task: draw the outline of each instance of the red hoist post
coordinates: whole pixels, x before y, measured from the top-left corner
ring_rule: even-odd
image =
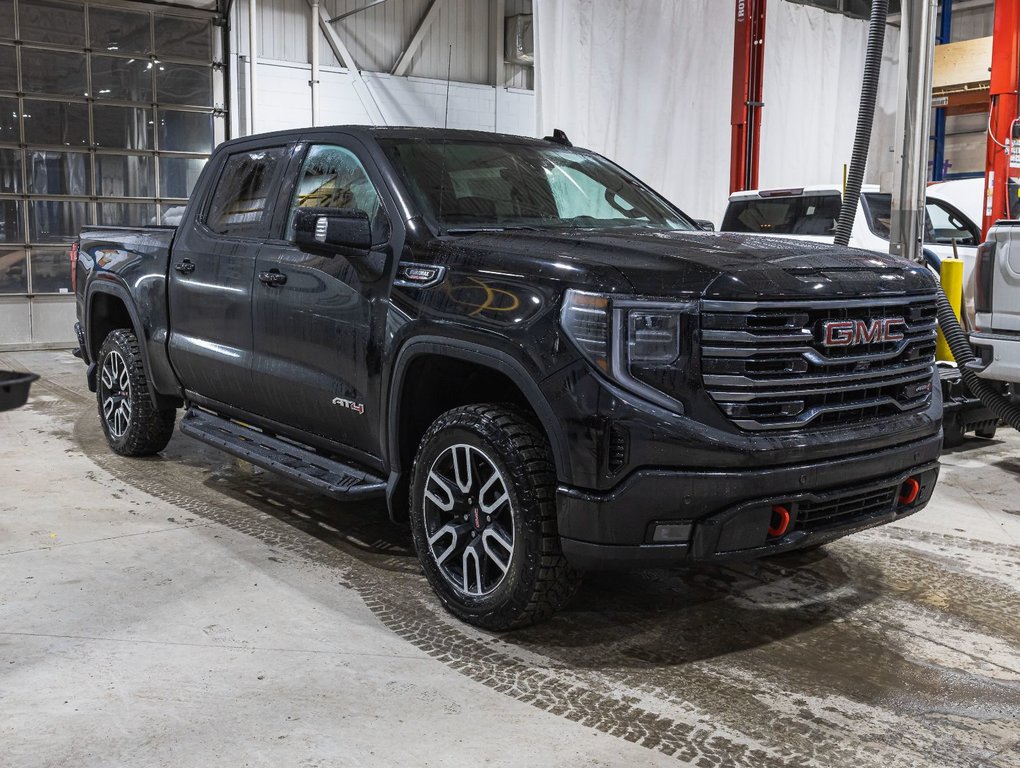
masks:
[[[1010,179],[1020,180],[1020,0],[996,0],[994,7],[993,45],[990,83],[990,105],[989,134],[987,138],[985,201],[982,232],[984,237],[995,220],[1014,217],[1017,207],[1017,186],[1010,184]]]
[[[732,130],[730,192],[757,188],[762,102],[766,0],[735,0],[735,26],[731,120]]]

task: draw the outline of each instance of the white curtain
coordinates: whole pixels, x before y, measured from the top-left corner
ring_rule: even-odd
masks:
[[[769,2],[766,17],[764,99],[759,175],[759,187],[773,188],[842,182],[844,164],[850,163],[857,120],[867,38],[867,22],[782,0]],[[887,27],[881,76],[866,178],[867,183],[891,182],[894,160],[896,92],[899,36],[898,28]]]
[[[721,222],[728,194],[734,17],[734,0],[535,0],[537,113],[539,136],[563,128],[575,144],[593,149],[622,165],[695,217]],[[772,187],[841,181],[843,162],[849,162],[858,106],[867,23],[783,0],[771,0],[767,13],[760,187]],[[882,171],[892,171],[893,119],[898,31],[889,29],[868,181],[879,181]]]

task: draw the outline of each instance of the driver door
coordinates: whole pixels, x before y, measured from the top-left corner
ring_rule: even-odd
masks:
[[[380,349],[384,314],[388,280],[382,279],[363,281],[349,257],[305,252],[293,242],[294,212],[303,207],[364,210],[374,223],[373,231],[385,231],[387,219],[377,187],[366,167],[371,161],[358,155],[360,144],[341,141],[309,145],[302,160],[294,192],[283,218],[279,239],[267,242],[259,252],[255,268],[253,393],[259,404],[260,415],[305,434],[317,436],[352,449],[352,457],[366,462],[382,453],[378,434]],[[387,243],[372,249],[389,250]]]

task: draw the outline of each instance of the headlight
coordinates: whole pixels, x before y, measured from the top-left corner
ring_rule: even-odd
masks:
[[[681,339],[685,325],[683,319],[692,317],[693,303],[650,301],[614,297],[568,289],[563,303],[561,322],[563,330],[584,357],[612,380],[647,399],[676,412],[683,412],[682,404],[663,389],[675,389],[667,381],[676,378],[683,356],[689,353]]]

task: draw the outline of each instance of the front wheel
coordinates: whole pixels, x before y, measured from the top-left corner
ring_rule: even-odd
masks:
[[[491,630],[513,629],[546,619],[566,603],[578,587],[580,576],[563,557],[556,526],[555,493],[556,477],[547,438],[518,410],[509,406],[475,405],[451,410],[439,417],[424,435],[414,463],[410,502],[412,535],[425,575],[445,607],[464,621]]]
[[[121,329],[110,332],[101,346],[97,361],[98,370],[97,395],[100,420],[109,445],[114,452],[126,456],[150,456],[165,448],[172,436],[176,413],[174,409],[159,410],[153,405],[149,385],[137,339],[131,331]]]

